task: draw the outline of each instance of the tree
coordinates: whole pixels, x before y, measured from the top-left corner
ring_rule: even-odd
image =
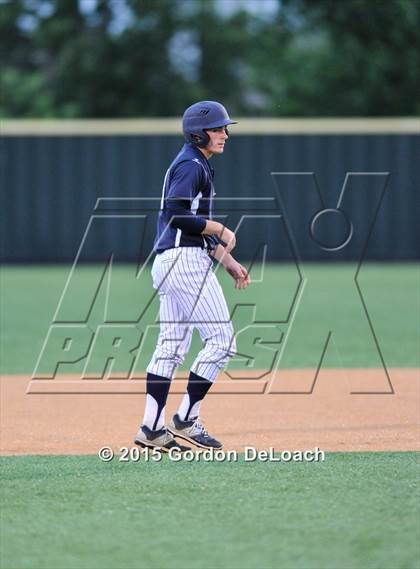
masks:
[[[96,0],[87,12],[77,0],[4,0],[0,4],[0,112],[3,116],[24,117],[119,117],[179,115],[186,106],[199,99],[221,99],[234,114],[267,116],[390,115],[414,115],[419,111],[418,90],[420,4],[414,0],[278,0],[278,9],[272,18],[252,14],[243,8],[229,13],[222,12],[214,0],[110,0]]]
[[[277,21],[272,26],[268,25],[256,54],[258,65],[254,66],[255,73],[254,82],[271,102],[271,112],[277,115],[336,116],[415,115],[419,112],[418,93],[419,89],[418,72],[420,61],[419,37],[420,21],[420,4],[414,0],[348,0],[338,2],[334,0],[283,0]],[[269,52],[278,54],[263,66]]]

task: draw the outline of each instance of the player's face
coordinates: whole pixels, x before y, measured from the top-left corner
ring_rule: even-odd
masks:
[[[220,128],[215,128],[207,130],[206,131],[210,139],[206,147],[207,151],[213,154],[219,154],[223,153],[224,149],[224,144],[228,137],[228,132],[227,127],[218,127]]]

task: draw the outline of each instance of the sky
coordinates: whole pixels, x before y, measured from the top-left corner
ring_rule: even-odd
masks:
[[[270,18],[279,10],[279,4],[278,0],[215,0],[220,12],[228,16],[240,9],[246,9],[249,13],[264,17]],[[124,0],[110,0],[114,16],[113,22],[110,27],[111,32],[117,34],[123,31],[130,21],[131,17],[131,12]],[[25,0],[26,6],[31,7],[36,6],[39,16],[44,17],[50,16],[53,11],[53,5],[46,0]],[[81,12],[87,15],[92,12],[97,4],[97,0],[78,0],[79,8]],[[37,20],[34,16],[26,15],[20,18],[19,25],[24,29],[31,30],[36,26]],[[184,0],[186,9],[189,5],[194,6],[199,0]],[[9,1],[7,0],[0,0],[0,4]]]
[[[216,4],[221,12],[228,16],[234,12],[241,9],[245,9],[252,14],[261,16],[272,17],[278,11],[279,5],[278,0],[216,0]],[[112,30],[115,34],[121,32],[130,20],[130,11],[127,7],[124,0],[112,0],[112,4],[115,20],[112,26]],[[78,0],[80,8],[82,12],[89,13],[97,5],[97,0]],[[191,4],[192,7],[198,0],[185,0],[186,5]]]

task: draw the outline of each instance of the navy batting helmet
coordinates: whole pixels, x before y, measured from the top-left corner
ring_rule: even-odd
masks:
[[[200,101],[187,108],[183,116],[183,130],[185,141],[204,148],[209,143],[209,137],[205,130],[208,129],[221,127],[237,123],[231,120],[224,106],[218,102],[212,101]]]

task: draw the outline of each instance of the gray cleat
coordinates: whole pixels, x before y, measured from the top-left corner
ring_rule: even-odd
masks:
[[[200,422],[198,416],[196,419],[188,421],[182,421],[177,413],[175,414],[167,429],[174,435],[192,443],[201,448],[212,449],[221,449],[223,446],[221,442],[210,436],[203,426]]]
[[[143,448],[150,448],[162,451],[167,453],[170,449],[175,448],[183,452],[191,448],[178,444],[173,435],[165,428],[157,430],[152,430],[143,424],[140,428],[134,440],[135,444],[136,444]]]

